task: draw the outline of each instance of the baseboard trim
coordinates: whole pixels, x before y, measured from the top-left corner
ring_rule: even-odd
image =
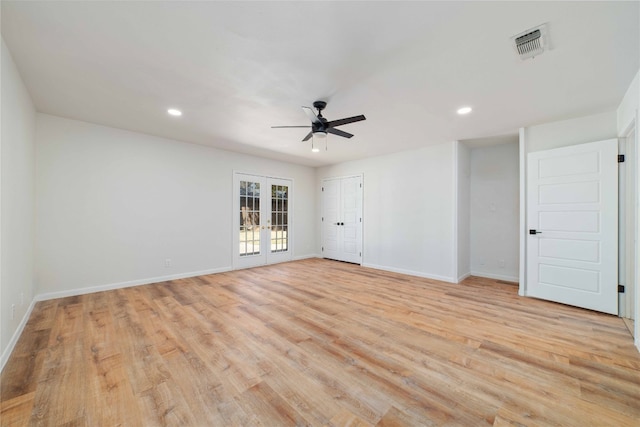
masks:
[[[508,281],[510,282],[519,283],[519,277],[517,276],[512,276],[495,274],[475,271],[471,271],[470,275],[480,277],[498,280]]]
[[[35,297],[31,302],[19,324],[7,346],[0,357],[0,374],[4,368],[6,363],[15,347],[26,325],[36,303]]]
[[[459,283],[472,275],[470,272],[467,272],[458,277],[457,282],[458,283]]]
[[[159,276],[155,277],[116,283],[61,291],[45,293],[36,295],[35,300],[42,301],[73,296],[118,289],[168,281],[219,273],[231,271],[231,267],[220,268],[191,272],[175,274],[176,275]]]
[[[302,255],[293,257],[292,260],[292,261],[296,261],[313,258],[321,258],[321,255],[317,254],[309,254],[305,255]]]
[[[454,277],[443,276],[431,274],[415,271],[386,266],[377,265],[377,264],[362,263],[361,265],[364,267],[387,271],[419,277],[441,281],[452,283],[456,283]]]

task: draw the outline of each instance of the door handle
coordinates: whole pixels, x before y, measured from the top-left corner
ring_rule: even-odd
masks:
[[[543,233],[540,231],[534,230],[536,229],[530,229],[529,232],[530,235],[541,234]]]
[[[340,226],[344,226],[344,222],[338,222],[334,223],[334,225]]]

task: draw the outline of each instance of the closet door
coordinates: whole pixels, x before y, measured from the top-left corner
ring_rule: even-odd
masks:
[[[346,177],[323,180],[322,195],[323,204],[322,227],[322,257],[343,261],[351,262],[360,264],[362,260],[362,176]]]
[[[339,235],[340,233],[340,191],[341,179],[330,179],[323,181],[322,192],[323,205],[322,226],[322,251],[323,257],[333,259],[341,259],[341,243]]]

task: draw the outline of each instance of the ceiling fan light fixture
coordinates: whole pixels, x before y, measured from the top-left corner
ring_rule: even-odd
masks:
[[[318,153],[320,150],[320,149],[316,147],[312,147],[311,151],[314,153]]]
[[[327,132],[319,131],[315,132],[313,134],[314,139],[315,138],[320,138],[320,139],[328,137],[327,136]]]

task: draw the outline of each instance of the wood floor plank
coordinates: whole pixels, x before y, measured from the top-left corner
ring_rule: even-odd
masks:
[[[5,400],[3,394],[3,399],[0,405],[0,421],[2,426],[23,426],[28,424],[33,406],[35,392],[29,392],[13,398]]]
[[[489,279],[471,277],[458,285],[319,259],[307,260],[152,284],[37,303],[0,378],[0,425],[92,426],[96,425],[353,426],[637,426],[640,418],[640,356],[622,318],[519,296],[514,285]]]

